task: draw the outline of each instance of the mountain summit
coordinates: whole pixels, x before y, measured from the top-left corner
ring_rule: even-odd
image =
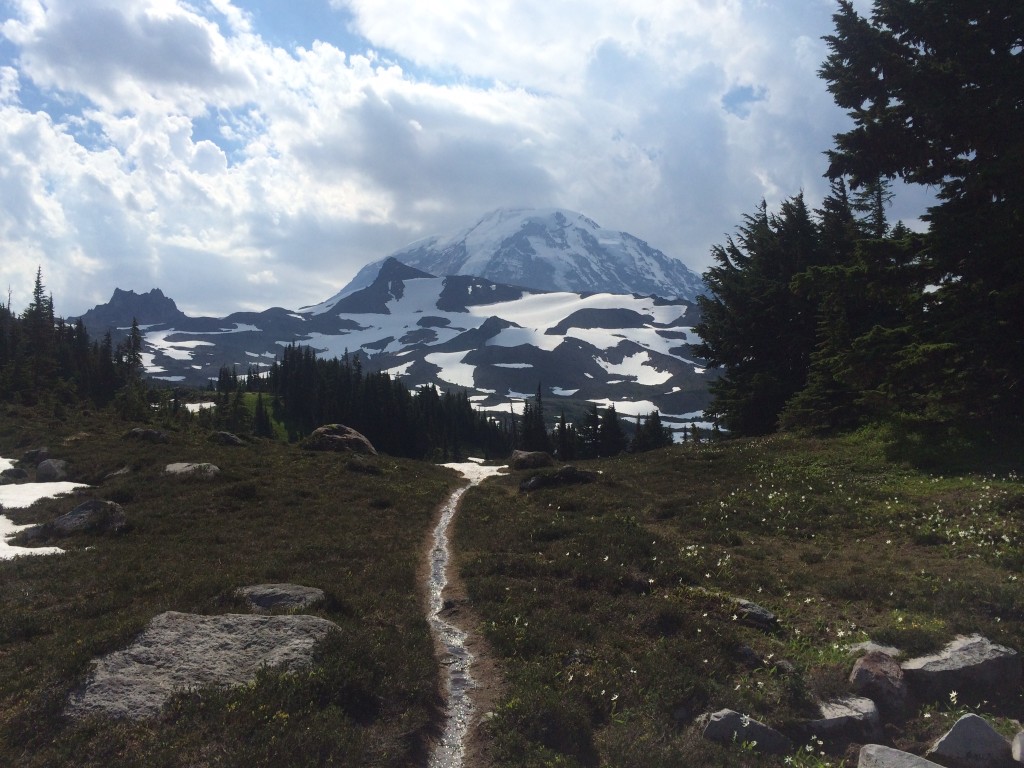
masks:
[[[639,294],[692,300],[704,290],[700,277],[683,264],[628,233],[605,229],[581,214],[561,209],[500,209],[486,215],[471,227],[450,236],[433,236],[415,242],[387,257],[434,275],[465,275],[481,277],[494,282],[535,289],[590,293]],[[365,266],[330,303],[372,285],[385,259]]]

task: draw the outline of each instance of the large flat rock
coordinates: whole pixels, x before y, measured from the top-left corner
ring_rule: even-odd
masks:
[[[202,686],[213,685],[228,687],[247,684],[263,665],[293,669],[309,663],[315,644],[339,627],[326,619],[304,615],[265,616],[232,614],[209,616],[172,612],[157,615],[130,646],[98,659],[84,687],[72,694],[66,711],[71,717],[103,715],[123,718],[140,719],[155,716],[173,694]]]

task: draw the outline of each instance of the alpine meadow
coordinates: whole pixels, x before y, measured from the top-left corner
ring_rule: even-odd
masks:
[[[333,298],[312,306],[189,318],[163,291],[123,291],[78,317],[59,317],[43,258],[24,309],[0,302],[0,765],[22,768],[381,766],[447,768],[777,768],[1009,768],[1024,762],[1024,304],[1024,4],[1016,0],[838,0],[817,73],[848,124],[821,153],[824,199],[796,188],[750,206],[698,276],[645,241],[563,208],[498,208],[467,228],[426,238],[367,265]],[[917,221],[891,221],[892,200],[905,187],[928,189],[933,200]]]

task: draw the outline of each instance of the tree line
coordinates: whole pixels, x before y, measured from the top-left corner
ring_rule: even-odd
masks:
[[[0,306],[0,401],[34,404],[41,398],[51,398],[66,405],[85,400],[99,407],[113,405],[125,417],[135,418],[147,416],[146,388],[143,382],[142,336],[136,322],[125,339],[115,345],[109,332],[100,340],[91,339],[80,319],[71,324],[55,316],[53,298],[46,292],[41,269],[37,269],[31,302],[20,315],[13,312],[10,303]]]
[[[869,17],[862,17],[848,0],[840,0],[833,34],[825,38],[830,52],[819,73],[839,106],[848,111],[854,127],[835,136],[827,173],[833,185],[821,208],[811,212],[800,193],[770,212],[764,204],[743,218],[734,235],[712,250],[714,265],[704,275],[710,293],[700,299],[704,321],[695,329],[704,341],[698,352],[722,370],[710,415],[735,434],[763,434],[781,428],[839,430],[881,420],[921,434],[1012,435],[1024,425],[1024,326],[1020,319],[1024,283],[1024,5],[1016,0],[927,2],[920,0],[875,0]],[[938,199],[923,218],[928,230],[920,234],[885,219],[895,179],[936,189]]]
[[[98,341],[91,339],[81,320],[70,322],[55,316],[53,298],[46,293],[40,268],[37,273],[31,302],[20,315],[0,303],[0,401],[34,405],[44,400],[60,408],[86,402],[97,408],[113,407],[123,419],[141,421],[160,420],[185,426],[190,424],[271,439],[279,434],[274,423],[284,425],[289,440],[297,440],[324,424],[343,423],[366,435],[379,450],[392,455],[435,460],[451,460],[473,454],[502,459],[514,448],[551,451],[564,460],[618,455],[625,450],[643,451],[672,443],[672,435],[655,411],[636,427],[632,440],[613,406],[600,413],[595,404],[577,424],[568,422],[564,414],[552,430],[547,429],[540,386],[535,400],[526,403],[522,417],[475,410],[465,390],[440,392],[433,385],[412,390],[385,372],[366,372],[358,354],[323,360],[310,347],[290,345],[267,371],[250,368],[244,375],[224,366],[211,384],[216,407],[193,416],[182,403],[190,393],[180,388],[154,387],[144,379],[143,336],[135,320],[124,339],[115,344],[109,331]]]

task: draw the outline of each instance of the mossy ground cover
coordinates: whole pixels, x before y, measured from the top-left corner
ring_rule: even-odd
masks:
[[[1024,563],[1024,486],[1013,471],[933,474],[889,461],[881,434],[869,431],[833,441],[783,436],[676,447],[657,452],[582,465],[602,473],[597,483],[521,494],[517,485],[528,473],[492,480],[465,495],[455,537],[456,556],[487,641],[505,669],[507,694],[485,726],[489,755],[495,766],[574,766],[781,765],[785,760],[703,742],[692,722],[702,712],[730,707],[790,732],[805,718],[816,716],[816,702],[844,692],[852,661],[845,646],[868,638],[896,645],[912,655],[935,650],[959,633],[981,633],[996,642],[1024,651],[1024,594],[1019,581]],[[886,734],[899,747],[919,750],[949,727],[966,705],[989,715],[1002,727],[1024,713],[1021,699],[969,703],[962,698],[925,706],[902,728]],[[828,753],[829,744],[800,744],[789,761],[804,765],[856,765],[854,748]],[[744,624],[732,597],[751,599],[779,616],[779,629],[769,633]]]
[[[104,413],[84,414],[61,408],[56,417],[40,409],[5,406],[0,415],[0,455],[17,459],[26,449],[44,446],[71,463],[72,479],[95,486],[78,494],[6,513],[19,523],[48,521],[87,498],[111,499],[123,505],[132,529],[119,537],[83,536],[62,540],[63,555],[0,561],[0,764],[12,766],[193,766],[424,765],[427,746],[440,721],[439,674],[417,578],[435,511],[458,479],[449,471],[428,464],[387,458],[367,459],[309,452],[281,443],[256,440],[237,448],[211,443],[209,429],[170,425],[168,444],[152,444],[123,438],[131,426]],[[155,614],[169,610],[205,613],[248,612],[247,606],[233,593],[238,586],[270,582],[293,582],[325,589],[328,599],[310,611],[337,623],[342,630],[321,647],[316,664],[292,675],[265,670],[251,687],[232,691],[200,690],[178,697],[159,719],[136,723],[101,719],[75,724],[61,715],[68,693],[85,678],[92,658],[125,646]],[[171,462],[212,462],[222,471],[210,481],[166,476],[162,469]],[[125,467],[128,473],[104,479]]]

